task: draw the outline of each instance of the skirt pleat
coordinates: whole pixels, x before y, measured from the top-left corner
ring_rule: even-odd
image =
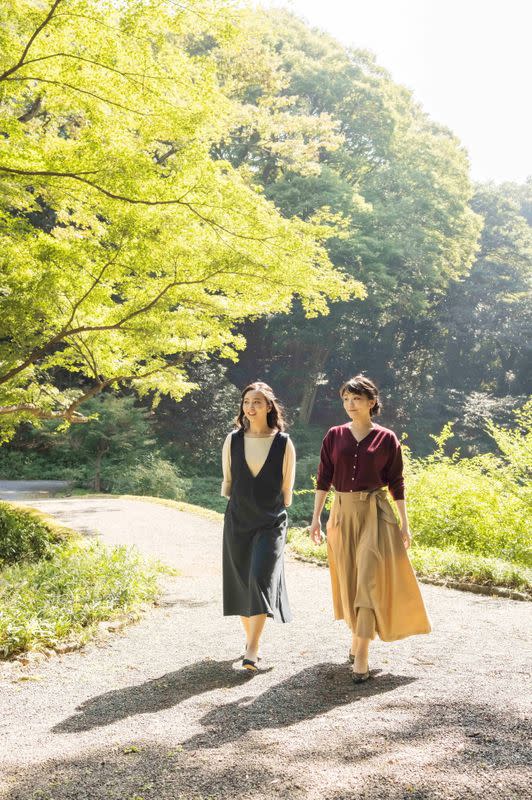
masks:
[[[419,587],[400,533],[400,529],[385,489],[371,492],[336,492],[327,527],[327,545],[335,619],[344,619],[356,636],[373,639],[377,635],[384,641],[392,641],[418,634],[429,633],[431,628]]]

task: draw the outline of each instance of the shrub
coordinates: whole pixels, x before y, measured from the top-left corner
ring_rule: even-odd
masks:
[[[4,564],[12,564],[22,561],[32,561],[48,557],[52,554],[54,545],[64,540],[68,535],[67,531],[44,520],[38,512],[28,509],[15,507],[0,501],[0,567]]]
[[[471,553],[462,552],[453,547],[445,549],[421,546],[416,538],[409,553],[413,566],[419,577],[434,579],[449,579],[465,583],[515,589],[532,596],[532,570],[499,558],[486,557]],[[327,564],[327,547],[325,542],[316,547],[312,542],[306,528],[291,528],[288,533],[288,541],[291,549],[300,557]]]
[[[454,549],[502,559],[530,566],[532,562],[532,552],[530,532],[530,483],[525,465],[529,467],[531,442],[530,429],[531,418],[523,412],[515,413],[521,427],[508,431],[491,427],[503,456],[488,455],[461,459],[458,451],[450,456],[444,455],[445,444],[452,435],[451,425],[446,425],[439,436],[434,438],[437,446],[435,452],[426,459],[412,460],[405,448],[409,515],[413,532],[419,545]],[[526,419],[528,428],[523,423]]]
[[[188,483],[181,478],[176,468],[171,462],[152,454],[147,454],[142,460],[129,465],[109,464],[101,474],[107,489],[111,492],[121,494],[149,495],[178,500],[184,500]]]
[[[416,468],[408,484],[408,504],[411,526],[419,545],[442,548],[451,547],[458,550],[496,557],[525,564],[531,564],[529,524],[529,508],[514,494],[508,493],[504,485],[481,471],[480,466],[465,459],[454,463],[449,458],[441,461]]]

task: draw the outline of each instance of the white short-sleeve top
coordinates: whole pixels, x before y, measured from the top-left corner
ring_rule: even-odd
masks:
[[[248,433],[244,433],[244,450],[246,462],[253,476],[258,474],[265,462],[277,431],[272,432],[274,433],[261,435]],[[282,474],[283,478],[282,489],[285,506],[290,506],[292,502],[292,495],[295,478],[296,455],[294,446],[290,438],[287,438]],[[221,491],[221,496],[230,497],[231,491],[231,442],[232,432],[225,439],[222,451],[222,457],[223,479]]]

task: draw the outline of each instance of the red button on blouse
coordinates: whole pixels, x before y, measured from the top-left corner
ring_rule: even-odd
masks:
[[[393,431],[375,424],[372,430],[358,443],[350,429],[350,422],[330,429],[323,440],[317,478],[317,489],[328,491],[332,485],[339,492],[374,490],[386,485],[395,500],[404,499],[403,463],[400,443]]]

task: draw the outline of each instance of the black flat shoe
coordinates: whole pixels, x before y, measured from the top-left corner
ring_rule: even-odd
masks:
[[[249,659],[244,658],[242,661],[242,668],[252,674],[254,674],[258,672],[258,668],[256,662]]]
[[[352,672],[351,674],[353,683],[356,684],[362,683],[366,681],[370,678],[370,675],[369,668],[366,672],[362,673]]]
[[[355,660],[355,656],[350,650],[348,654],[348,659],[351,664],[353,664]]]

